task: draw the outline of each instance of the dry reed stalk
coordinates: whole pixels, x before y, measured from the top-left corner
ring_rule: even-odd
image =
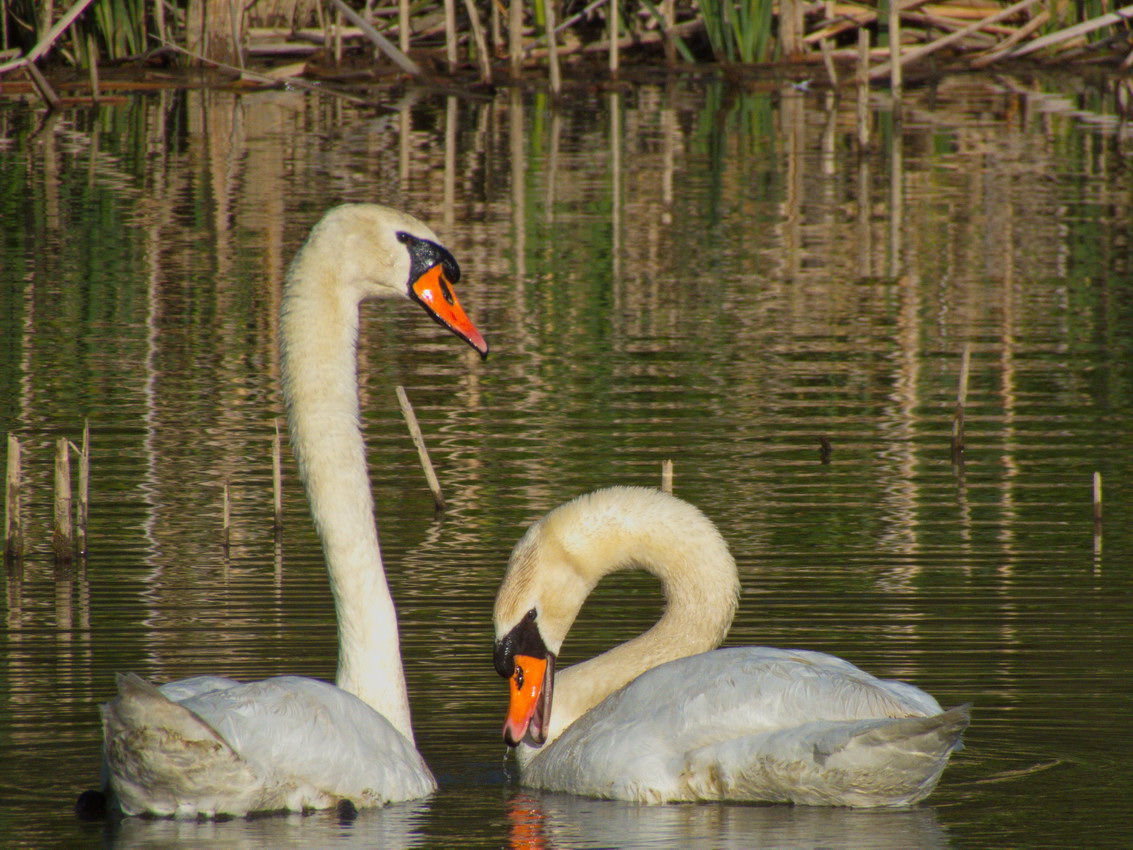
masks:
[[[1008,54],[1008,58],[1018,58],[1048,47],[1054,46],[1104,27],[1123,22],[1133,18],[1133,5],[1127,5],[1115,11],[1040,38],[1014,50]]]
[[[620,57],[619,43],[620,31],[620,19],[619,8],[616,0],[609,0],[607,17],[609,34],[609,69],[611,76],[616,77],[619,71]]]
[[[676,22],[675,0],[662,0],[662,15],[664,19],[664,54],[666,64],[671,67],[676,64],[676,39],[674,35],[674,29]]]
[[[662,460],[661,490],[666,493],[672,494],[673,490],[673,461],[669,459]]]
[[[410,48],[411,23],[410,22],[410,0],[399,0],[399,45],[402,52],[407,54]]]
[[[430,490],[433,495],[436,510],[439,512],[444,510],[446,506],[442,492],[429,457],[422,433],[411,404],[403,387],[398,384],[396,391],[401,409],[415,446]]]
[[[70,460],[69,455],[70,443],[64,436],[56,440],[55,471],[53,552],[56,566],[64,566],[70,563],[73,558],[72,499]]]
[[[545,24],[547,32],[547,41],[548,47],[550,84],[552,93],[557,97],[561,91],[561,78],[556,35],[555,30],[554,0],[543,0],[545,15]]]
[[[412,76],[420,76],[421,72],[420,67],[387,39],[372,26],[341,0],[331,0],[335,7],[343,16],[361,30],[378,48],[382,52],[401,69]]]
[[[455,74],[458,67],[458,48],[459,34],[457,30],[455,4],[455,0],[443,0],[444,17],[446,38],[446,57],[449,74]]]
[[[883,65],[871,70],[871,80],[888,75],[892,65],[907,65],[961,40],[974,32],[981,30],[985,27],[1010,17],[1029,8],[1040,0],[1023,0],[955,32],[942,37],[930,43],[911,50]],[[1015,56],[1017,52],[1009,55]]]
[[[902,94],[902,70],[900,58],[901,54],[901,22],[899,4],[891,1],[889,5],[888,31],[890,54],[890,85],[894,99],[899,106]]]
[[[491,84],[492,78],[491,58],[483,26],[473,0],[464,0],[466,9],[472,30],[477,54],[477,62],[480,72],[481,81],[486,84]]]
[[[21,561],[23,552],[22,511],[22,478],[21,445],[16,435],[8,434],[7,443],[5,521],[5,535],[4,558],[6,567],[10,570]]]
[[[508,28],[509,46],[508,50],[510,59],[512,77],[519,77],[522,72],[523,50],[522,39],[523,17],[523,7],[522,0],[509,0],[509,19]]]
[[[858,31],[857,78],[857,126],[859,146],[864,150],[869,146],[869,98],[870,88],[869,69],[870,47],[870,31],[862,26]]]
[[[1051,17],[1049,11],[1043,9],[1033,18],[985,54],[977,57],[969,63],[969,67],[975,69],[983,68],[1007,56],[1016,44],[1028,37],[1044,25]]]

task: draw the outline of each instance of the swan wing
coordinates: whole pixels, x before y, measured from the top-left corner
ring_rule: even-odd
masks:
[[[325,682],[297,677],[280,677],[244,684],[217,677],[200,677],[156,688],[133,674],[119,677],[119,696],[103,708],[110,781],[124,812],[190,816],[324,808],[343,798],[363,807],[422,797],[435,789],[434,779],[415,748],[388,721],[356,697]]]
[[[885,763],[890,755],[875,743],[887,736],[917,738],[926,734],[898,721],[909,718],[934,718],[942,712],[934,698],[908,684],[877,679],[840,658],[816,652],[739,646],[688,657],[654,667],[583,715],[549,746],[531,758],[524,770],[524,781],[540,787],[602,797],[652,802],[707,799],[732,799],[807,802],[835,803],[835,779],[850,761],[846,753],[871,743],[874,763]],[[955,734],[931,771],[930,791],[966,722],[966,713],[936,725]],[[847,805],[895,805],[875,794],[841,802]],[[800,780],[805,765],[814,776],[807,781],[821,789],[813,795]],[[777,777],[774,783],[760,778],[769,771]],[[910,769],[891,765],[897,773]],[[928,780],[913,780],[921,788]]]

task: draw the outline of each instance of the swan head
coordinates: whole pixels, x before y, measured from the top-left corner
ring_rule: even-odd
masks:
[[[464,340],[486,359],[489,347],[460,304],[453,287],[461,277],[460,265],[428,226],[414,217],[393,208],[375,204],[344,204],[329,210],[316,225],[296,258],[290,276],[292,280],[312,279],[325,281],[325,287],[354,304],[367,297],[398,296],[415,301],[440,325]]]

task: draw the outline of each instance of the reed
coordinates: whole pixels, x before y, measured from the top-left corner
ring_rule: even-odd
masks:
[[[605,52],[608,71],[615,75],[630,62],[695,65],[706,62],[743,66],[778,59],[799,63],[824,62],[829,86],[840,86],[837,63],[854,64],[859,54],[851,47],[856,31],[880,26],[880,44],[891,48],[886,63],[870,70],[870,79],[886,78],[898,86],[904,69],[931,63],[940,68],[975,68],[1026,56],[1040,62],[1096,61],[1106,53],[1119,68],[1133,65],[1127,34],[1133,5],[1118,7],[1106,0],[1084,0],[1075,4],[1041,1],[928,5],[928,0],[875,0],[848,7],[788,0],[700,0],[694,5],[665,0],[593,0],[583,6],[563,0],[382,0],[277,0],[271,3],[230,4],[227,0],[76,0],[69,7],[32,0],[6,0],[0,7],[5,44],[11,41],[23,55],[0,64],[0,74],[25,67],[45,100],[55,102],[34,65],[47,61],[89,67],[139,56],[161,46],[183,60],[245,70],[247,55],[262,66],[321,50],[338,61],[374,42],[402,73],[421,76],[422,70],[459,77],[478,72],[482,81],[492,80],[492,65],[507,65],[516,79],[528,64],[544,62],[553,87],[568,73],[558,63],[587,68],[577,57],[593,51]],[[92,88],[107,85],[93,70],[89,77]],[[596,17],[605,20],[604,28],[594,27]]]

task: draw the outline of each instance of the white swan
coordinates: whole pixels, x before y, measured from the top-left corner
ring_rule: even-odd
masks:
[[[877,679],[845,661],[820,652],[752,647],[718,649],[732,621],[740,586],[734,561],[716,527],[695,507],[654,489],[615,487],[584,495],[555,509],[532,526],[514,548],[495,604],[495,666],[510,682],[511,701],[503,738],[517,749],[522,782],[529,786],[596,797],[644,802],[734,800],[856,806],[898,806],[918,802],[931,792],[968,722],[967,705],[944,712],[931,696],[908,684]],[[659,576],[667,599],[664,614],[648,632],[597,657],[556,672],[554,661],[584,600],[604,574],[638,566]]]
[[[347,801],[359,807],[420,798],[436,789],[434,778],[415,748],[393,604],[381,561],[362,435],[359,428],[356,353],[360,302],[368,296],[401,296],[418,301],[429,315],[487,356],[487,344],[461,308],[451,287],[461,274],[455,260],[426,225],[411,217],[380,205],[356,204],[333,208],[314,228],[291,265],[284,288],[280,330],[283,388],[293,446],[323,546],[335,602],[339,636],[338,685],[289,675],[246,684],[218,677],[195,677],[156,688],[133,674],[119,676],[119,695],[102,707],[104,738],[104,779],[123,813],[189,817],[325,808]]]

